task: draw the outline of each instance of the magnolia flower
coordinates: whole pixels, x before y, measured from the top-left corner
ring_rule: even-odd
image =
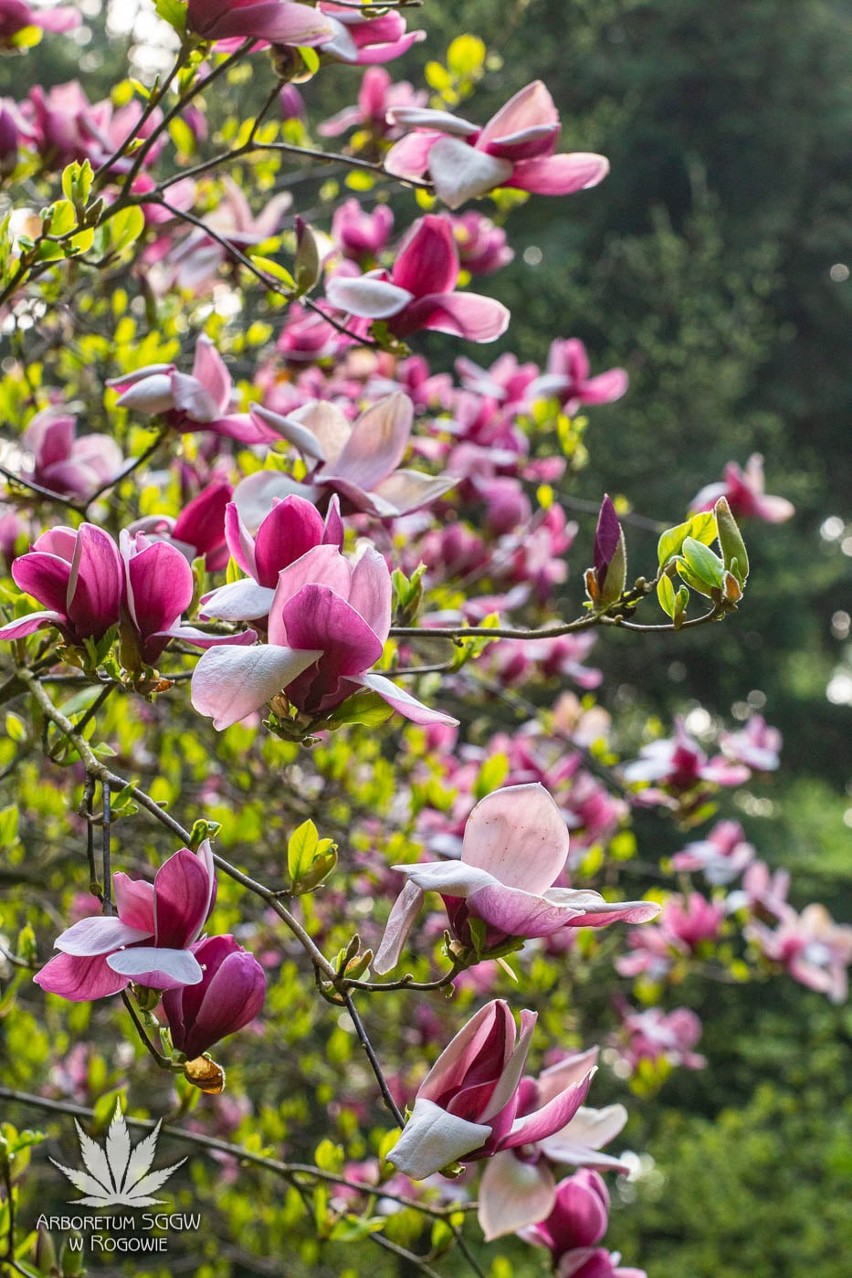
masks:
[[[521,1081],[537,1014],[522,1010],[520,1037],[507,1002],[495,999],[480,1010],[458,1033],[437,1060],[418,1089],[413,1108],[400,1138],[387,1158],[402,1172],[419,1181],[458,1160],[469,1162],[488,1157],[502,1149],[510,1149],[538,1141],[565,1127],[584,1100],[594,1071],[590,1070],[581,1080],[570,1083],[533,1111],[516,1118],[521,1098]]]
[[[418,330],[430,329],[481,342],[493,341],[505,331],[510,317],[508,309],[497,301],[477,294],[454,292],[460,270],[458,252],[450,223],[444,217],[429,215],[413,224],[400,249],[391,271],[376,270],[356,278],[334,276],[326,284],[326,295],[330,304],[343,312],[372,320],[384,320],[393,336],[403,338]]]
[[[390,107],[423,106],[429,97],[425,91],[415,90],[409,81],[393,82],[388,72],[383,67],[369,67],[364,73],[356,105],[347,107],[318,126],[320,136],[338,136],[350,129],[358,127],[368,129],[375,137],[399,136],[399,131],[388,124],[386,117]]]
[[[703,1033],[700,1018],[688,1008],[678,1007],[667,1013],[662,1008],[653,1007],[639,1012],[627,1011],[623,1016],[621,1032],[624,1040],[619,1043],[625,1061],[633,1073],[643,1059],[655,1064],[662,1059],[672,1066],[681,1066],[691,1069],[703,1069],[707,1059],[692,1051]]]
[[[206,569],[211,572],[223,569],[228,565],[229,553],[225,537],[225,512],[234,491],[227,481],[216,481],[209,484],[187,504],[176,518],[165,515],[150,515],[136,521],[129,528],[130,533],[143,532],[150,540],[164,540],[177,547],[190,563],[197,557],[204,556]]]
[[[557,1189],[550,1163],[611,1170],[628,1171],[627,1165],[598,1151],[619,1134],[627,1120],[627,1111],[619,1104],[603,1109],[579,1108],[565,1127],[544,1139],[516,1150],[497,1153],[485,1166],[478,1194],[478,1220],[488,1241],[537,1223],[550,1215],[556,1202]],[[584,1079],[597,1060],[598,1048],[575,1054],[543,1072],[537,1081],[529,1077],[522,1080],[518,1115],[540,1108],[566,1088]]]
[[[728,761],[720,755],[708,760],[706,755],[686,730],[682,719],[678,717],[675,722],[674,738],[655,741],[641,748],[639,758],[624,767],[624,778],[630,784],[641,781],[658,783],[677,793],[689,791],[701,782],[730,786],[743,784],[751,775],[749,767]]]
[[[691,843],[671,858],[671,868],[678,872],[701,872],[709,882],[715,885],[728,884],[738,877],[755,858],[755,849],[747,842],[742,826],[736,821],[724,820],[719,822],[710,830],[705,839]]]
[[[719,738],[724,754],[729,758],[746,766],[755,771],[775,771],[780,766],[780,751],[782,744],[782,735],[779,730],[767,724],[761,715],[756,714],[751,716],[743,729],[735,733],[722,733]]]
[[[214,904],[217,886],[213,855],[206,839],[195,853],[183,847],[158,869],[153,882],[131,879],[121,871],[113,875],[113,892],[118,915],[83,918],[64,931],[54,942],[60,953],[48,962],[33,978],[44,990],[74,1001],[89,1001],[117,993],[132,983],[160,990],[201,983],[204,973],[191,947],[198,938]]]
[[[255,38],[273,43],[301,46],[312,46],[332,38],[335,33],[334,25],[313,7],[287,0],[187,0],[187,29],[206,40]]]
[[[12,640],[25,637],[44,627],[53,626],[60,630],[67,643],[80,645],[88,638],[98,640],[120,620],[123,595],[124,575],[118,548],[108,534],[92,524],[84,523],[76,530],[59,525],[37,538],[31,551],[15,560],[11,570],[16,586],[45,605],[45,610],[33,613],[0,627],[0,639]]]
[[[34,7],[22,0],[0,0],[0,49],[11,49],[16,47],[16,37],[29,26],[54,33],[64,33],[76,28],[81,24],[82,19],[80,13],[71,6],[60,6],[49,9]]]
[[[172,363],[151,365],[106,382],[120,391],[118,405],[129,410],[162,417],[167,424],[183,434],[208,430],[248,445],[272,443],[278,438],[274,431],[246,415],[232,413],[234,397],[232,379],[223,360],[208,337],[202,333],[197,340],[192,375],[180,373]]]
[[[433,476],[399,466],[409,444],[414,417],[412,401],[399,391],[369,407],[353,424],[337,405],[324,401],[312,401],[285,417],[255,404],[251,413],[295,446],[314,468],[298,492],[317,503],[333,492],[351,508],[383,519],[404,515],[437,499],[457,483],[455,476]],[[277,498],[294,489],[294,482],[280,472],[259,471],[243,480],[236,489],[235,501],[250,523]]]
[[[512,261],[514,257],[514,251],[508,246],[506,232],[481,213],[472,210],[451,220],[462,267],[472,275],[490,275]]]
[[[373,967],[380,975],[395,967],[427,891],[440,892],[447,910],[450,930],[461,944],[478,949],[497,948],[511,938],[547,937],[565,927],[602,926],[614,921],[643,922],[659,913],[659,905],[646,902],[607,903],[597,892],[552,887],[566,865],[570,839],[561,811],[549,793],[538,783],[509,786],[485,796],[473,809],[466,824],[460,859],[396,867],[408,880],[392,910]],[[471,923],[481,925],[484,940],[476,947]]]
[[[281,570],[293,563],[309,550],[321,545],[331,545],[341,550],[343,541],[343,528],[335,500],[331,504],[325,523],[313,504],[298,496],[290,495],[274,504],[268,514],[260,521],[256,536],[252,536],[241,517],[236,502],[229,503],[226,514],[225,533],[230,554],[249,578],[227,584],[201,599],[202,615],[228,620],[249,620],[266,617],[272,605]]]
[[[228,934],[206,938],[193,944],[190,949],[202,969],[202,978],[197,984],[181,986],[164,991],[161,1007],[168,1024],[173,1046],[192,1060],[207,1052],[215,1043],[242,1028],[258,1015],[265,1001],[266,979],[262,966]]]
[[[723,481],[706,486],[696,495],[690,506],[692,513],[713,510],[720,497],[726,497],[732,513],[736,518],[753,517],[772,523],[785,522],[795,514],[795,506],[785,498],[766,494],[763,467],[763,456],[754,453],[748,460],[743,470],[736,462],[729,462],[725,467]]]
[[[781,964],[792,977],[801,984],[826,995],[832,1003],[840,1004],[846,1001],[848,986],[847,968],[852,964],[852,926],[837,924],[822,904],[809,904],[799,915],[789,906],[774,932],[761,923],[752,923],[745,932],[768,960]]]
[[[370,547],[353,566],[334,545],[319,545],[281,571],[268,615],[268,644],[248,648],[222,647],[205,652],[192,676],[192,703],[198,712],[212,718],[216,729],[228,728],[283,692],[295,708],[314,719],[324,717],[362,688],[373,692],[406,717],[417,723],[456,723],[450,716],[432,710],[385,677],[370,671],[382,654],[390,628],[392,592],[390,574],[383,557]]]
[[[594,405],[617,401],[627,392],[629,382],[627,372],[621,368],[613,368],[593,377],[589,377],[590,367],[585,345],[578,338],[552,341],[549,351],[546,372],[531,385],[529,392],[531,398],[557,398],[567,414],[574,415],[583,404]]]
[[[525,1241],[545,1247],[550,1251],[556,1266],[556,1278],[647,1278],[643,1270],[619,1267],[620,1255],[595,1247],[607,1231],[610,1200],[606,1185],[596,1172],[584,1169],[563,1180],[555,1189],[553,1207],[546,1219],[520,1232]]]
[[[110,436],[98,432],[76,438],[76,417],[48,407],[31,419],[20,442],[33,456],[32,478],[36,483],[58,494],[87,498],[104,484],[118,477],[125,460],[120,449]]]
[[[393,107],[387,114],[391,123],[416,130],[393,145],[385,160],[385,171],[400,178],[416,178],[428,172],[438,198],[453,209],[498,187],[514,187],[534,194],[565,195],[597,185],[610,171],[606,157],[591,153],[554,154],[560,131],[558,112],[544,83],[536,81],[523,88],[482,127],[441,110]]]
[[[358,261],[364,258],[375,259],[388,243],[394,226],[394,215],[388,204],[378,204],[372,212],[365,210],[357,199],[346,200],[335,211],[332,221],[332,238],[345,257]]]
[[[332,38],[319,41],[322,54],[346,63],[365,65],[387,62],[403,54],[416,43],[426,39],[425,31],[407,32],[405,18],[398,12],[391,11],[375,17],[362,14],[352,8],[324,0],[319,0],[318,9],[332,29]],[[284,43],[304,43],[304,41],[285,41]]]
[[[217,235],[215,239],[203,228],[194,228],[178,246],[172,247],[169,239],[168,265],[170,276],[178,287],[198,294],[215,280],[220,266],[229,259],[223,240],[242,251],[274,236],[279,228],[283,215],[293,202],[289,192],[282,192],[270,198],[258,214],[254,214],[241,188],[228,176],[221,178],[223,193],[213,211],[205,217],[206,226]],[[170,202],[175,202],[173,193]]]

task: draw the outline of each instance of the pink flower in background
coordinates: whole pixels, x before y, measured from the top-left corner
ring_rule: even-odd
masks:
[[[268,619],[268,644],[247,648],[223,647],[205,652],[192,676],[192,703],[198,712],[212,718],[215,727],[220,730],[248,716],[283,691],[296,709],[312,718],[322,718],[355,693],[366,689],[374,692],[405,717],[419,723],[456,723],[451,717],[432,710],[382,675],[369,672],[380,658],[391,626],[391,577],[384,558],[371,546],[353,566],[334,545],[319,545],[280,572]]]
[[[162,113],[158,108],[142,122],[143,107],[138,100],[132,100],[123,107],[115,108],[109,98],[95,104],[90,102],[78,80],[45,88],[35,85],[22,105],[22,111],[32,132],[35,147],[46,165],[55,168],[63,167],[73,161],[89,160],[95,169],[105,163],[121,145],[136,135],[146,138],[162,123]],[[128,172],[133,162],[132,158],[125,156],[115,162],[114,171],[118,173]],[[164,142],[158,141],[146,155],[146,163],[152,162],[162,150]]]
[[[623,1015],[619,1049],[631,1071],[635,1071],[640,1061],[647,1060],[653,1063],[663,1060],[673,1066],[681,1066],[691,1069],[703,1069],[707,1060],[692,1050],[700,1039],[702,1032],[701,1021],[693,1011],[684,1007],[677,1008],[668,1013],[658,1006],[638,1012],[626,1009]]]
[[[746,869],[741,890],[730,895],[727,902],[728,912],[746,907],[758,918],[780,919],[786,917],[792,909],[787,900],[790,884],[790,875],[788,871],[781,869],[772,872],[764,862],[754,862]]]
[[[278,439],[278,433],[247,415],[233,413],[234,392],[231,376],[211,340],[202,333],[197,340],[192,374],[180,373],[174,364],[151,365],[106,382],[120,392],[118,406],[146,415],[162,417],[169,425],[181,433],[208,431],[250,445],[271,443]]]
[[[719,822],[710,830],[705,839],[688,844],[683,850],[672,857],[671,868],[678,872],[700,872],[713,885],[728,884],[738,877],[754,861],[755,849],[747,842],[742,826],[736,821],[724,820]]]
[[[643,782],[658,783],[676,794],[687,792],[703,782],[715,785],[733,786],[743,784],[752,774],[746,765],[727,761],[721,754],[709,760],[704,752],[687,732],[682,718],[678,717],[675,722],[674,738],[655,741],[641,748],[638,759],[624,766],[624,778],[628,783]]]
[[[632,977],[643,975],[654,981],[665,978],[677,957],[695,954],[704,943],[715,941],[719,938],[727,911],[725,904],[709,902],[697,891],[685,898],[671,897],[664,903],[658,924],[628,934],[631,953],[618,957],[615,961],[616,970],[623,976]]]
[[[452,224],[462,268],[474,276],[492,274],[513,260],[515,252],[508,246],[506,232],[481,213],[471,210],[452,219]]]
[[[444,111],[404,107],[391,109],[388,113],[390,123],[415,130],[394,145],[385,160],[385,170],[396,177],[415,178],[428,173],[437,195],[451,210],[498,187],[514,187],[534,194],[565,195],[597,185],[609,172],[609,163],[604,156],[588,153],[554,154],[560,131],[559,114],[545,85],[537,80],[518,92],[483,128]]]
[[[327,282],[326,295],[331,305],[345,313],[373,320],[384,320],[393,335],[403,338],[419,330],[430,329],[481,342],[493,341],[505,331],[510,318],[508,310],[496,300],[472,293],[455,293],[459,270],[458,252],[449,220],[430,214],[414,224],[403,242],[391,271],[377,270],[354,279],[336,275]]]
[[[386,117],[389,110],[394,107],[419,107],[425,105],[428,94],[421,90],[415,91],[408,81],[394,83],[387,71],[380,67],[370,67],[365,71],[358,96],[357,104],[344,109],[317,127],[320,136],[337,137],[352,128],[365,128],[377,137],[398,136],[399,130],[388,124]]]
[[[393,867],[406,876],[407,882],[392,910],[373,967],[381,975],[396,966],[427,891],[439,892],[445,902],[452,934],[465,946],[472,945],[471,920],[484,925],[483,949],[496,948],[510,939],[549,936],[565,927],[602,926],[617,921],[637,923],[655,917],[660,907],[648,902],[607,903],[597,892],[552,887],[568,860],[569,835],[564,818],[551,796],[537,783],[495,790],[476,805],[467,821],[460,859]]]
[[[313,401],[286,417],[259,406],[252,406],[252,415],[294,445],[313,468],[301,486],[279,472],[259,471],[240,482],[234,499],[250,524],[277,498],[296,490],[312,501],[321,502],[331,494],[338,495],[345,507],[381,518],[397,517],[427,505],[454,487],[457,481],[453,475],[434,476],[399,466],[409,446],[414,417],[412,401],[398,391],[366,409],[353,424],[338,406],[324,401]]]
[[[132,879],[120,872],[112,875],[117,916],[103,915],[82,919],[64,931],[54,943],[60,953],[46,964],[33,978],[44,990],[74,1001],[89,1001],[117,993],[133,983],[160,990],[201,983],[204,973],[191,947],[198,938],[216,899],[216,875],[210,844],[205,840],[195,853],[183,847],[158,869],[153,882]]]
[[[65,33],[80,26],[82,19],[80,14],[74,7],[62,5],[49,9],[31,6],[23,0],[0,0],[0,49],[12,49],[16,47],[15,38],[20,32],[28,27],[37,27],[44,31],[55,33]]]
[[[123,568],[118,549],[110,536],[92,524],[84,523],[76,530],[59,525],[38,538],[30,552],[16,559],[12,566],[12,576],[20,590],[32,596],[45,606],[45,611],[33,613],[0,627],[0,639],[20,639],[44,627],[53,626],[60,630],[67,642],[80,645],[88,638],[98,640],[120,620],[123,595]]]
[[[510,1149],[538,1141],[565,1127],[585,1099],[593,1071],[564,1087],[539,1108],[518,1118],[522,1077],[537,1014],[522,1010],[520,1037],[507,1002],[498,999],[487,1004],[463,1027],[440,1056],[418,1089],[411,1115],[396,1146],[388,1153],[388,1160],[402,1172],[419,1181],[458,1160],[468,1162],[491,1156],[501,1149]]]
[[[86,498],[102,485],[117,477],[125,460],[113,437],[99,433],[89,434],[78,438],[76,434],[76,417],[55,408],[47,408],[31,419],[21,439],[22,446],[34,455],[32,477],[35,482],[55,493]]]
[[[169,1027],[173,1046],[192,1060],[206,1052],[220,1040],[243,1028],[259,1014],[265,1001],[266,980],[262,966],[229,935],[210,937],[194,943],[190,948],[203,973],[200,982],[165,990],[162,1000],[162,1009]]]
[[[224,191],[211,212],[205,216],[205,222],[219,239],[215,239],[200,228],[196,228],[174,248],[170,242],[166,264],[170,280],[180,288],[198,294],[210,287],[217,277],[221,265],[229,260],[227,251],[220,239],[243,251],[275,235],[279,229],[283,215],[292,204],[292,196],[286,191],[271,197],[258,214],[254,214],[241,188],[226,175],[220,179]],[[171,189],[169,203],[176,204]]]
[[[319,41],[322,54],[346,63],[363,65],[387,62],[402,55],[415,44],[426,38],[426,32],[418,30],[408,33],[405,19],[399,12],[389,11],[377,17],[361,14],[352,8],[334,3],[330,0],[319,0],[318,11],[331,26],[332,38]],[[304,43],[304,41],[285,41],[284,43]]]
[[[228,564],[229,552],[225,536],[225,511],[234,491],[227,481],[215,481],[210,483],[185,506],[177,518],[164,515],[151,515],[136,521],[129,529],[131,533],[142,532],[151,539],[166,540],[177,547],[190,563],[199,556],[204,556],[206,570],[213,571],[224,569]]]
[[[585,346],[578,338],[552,341],[549,352],[546,372],[530,386],[530,398],[554,398],[559,400],[567,414],[573,415],[584,405],[594,405],[608,403],[618,400],[626,393],[629,383],[628,375],[623,368],[613,368],[590,378],[590,366]]]
[[[735,518],[752,517],[771,523],[785,522],[795,514],[795,506],[785,498],[766,494],[763,467],[763,456],[754,453],[748,460],[743,470],[736,462],[729,462],[725,467],[723,481],[706,486],[696,496],[689,507],[693,513],[712,510],[721,496],[726,498]]]
[[[809,904],[799,915],[789,906],[774,931],[759,922],[752,923],[746,930],[747,937],[754,942],[766,958],[782,965],[795,980],[806,987],[824,994],[836,1005],[845,1002],[848,990],[847,970],[852,962],[852,926],[837,924],[822,904]]]
[[[750,717],[746,725],[741,731],[734,733],[721,733],[719,740],[724,753],[729,759],[743,764],[754,771],[763,772],[777,770],[780,764],[780,752],[783,738],[779,730],[767,724],[762,716],[755,714]]]
[[[207,40],[242,39],[251,37],[277,44],[313,46],[334,36],[334,27],[322,14],[312,7],[287,0],[187,0],[187,26],[189,31]]]
[[[343,529],[336,502],[332,501],[325,523],[314,506],[299,496],[289,495],[277,501],[259,523],[256,536],[252,536],[241,517],[236,502],[229,504],[226,517],[226,537],[231,556],[249,578],[227,584],[205,595],[201,601],[202,616],[234,621],[266,618],[272,605],[281,570],[289,566],[309,550],[325,544],[342,549]]]
[[[488,1242],[544,1220],[552,1213],[557,1198],[557,1189],[551,1163],[610,1170],[627,1171],[627,1166],[616,1158],[600,1153],[600,1149],[619,1134],[627,1120],[627,1111],[619,1104],[602,1109],[580,1108],[563,1128],[544,1139],[516,1150],[496,1153],[486,1164],[480,1183],[478,1221]],[[518,1116],[540,1109],[566,1089],[586,1079],[597,1058],[598,1048],[572,1055],[543,1072],[537,1080],[527,1077],[522,1080]]]
[[[367,259],[374,259],[386,248],[392,233],[394,222],[393,212],[388,204],[378,204],[372,212],[365,210],[358,200],[351,199],[343,202],[335,211],[332,221],[332,238],[346,257],[358,262]]]

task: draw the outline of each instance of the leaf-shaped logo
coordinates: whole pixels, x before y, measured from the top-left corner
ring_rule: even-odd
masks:
[[[81,1171],[66,1167],[55,1160],[50,1159],[84,1197],[68,1201],[81,1205],[100,1207],[111,1206],[145,1207],[160,1204],[163,1200],[152,1196],[187,1159],[163,1169],[151,1171],[161,1125],[159,1121],[153,1132],[133,1147],[120,1106],[117,1102],[103,1148],[85,1133],[75,1120],[82,1158],[85,1170]]]

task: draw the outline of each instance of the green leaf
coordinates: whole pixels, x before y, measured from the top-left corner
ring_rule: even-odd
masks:
[[[377,726],[387,721],[393,713],[393,708],[373,691],[360,692],[349,698],[325,720],[323,726],[332,730],[350,724],[362,724],[368,726]]]
[[[665,573],[659,580],[657,586],[657,595],[660,606],[666,615],[673,619],[675,615],[675,591],[670,577]]]
[[[716,536],[715,518],[713,512],[701,512],[685,522],[664,532],[658,541],[658,562],[661,567],[674,556],[679,555],[687,536],[705,545],[710,545]]]
[[[156,13],[176,31],[179,35],[183,36],[186,30],[187,6],[179,0],[153,0]]]
[[[682,555],[691,575],[700,583],[711,589],[722,589],[725,566],[723,561],[707,546],[691,537],[686,537],[682,547]]]

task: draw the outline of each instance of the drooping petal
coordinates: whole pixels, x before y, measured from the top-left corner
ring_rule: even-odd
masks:
[[[502,1148],[514,1148],[524,1144],[531,1144],[544,1139],[562,1129],[573,1117],[586,1098],[596,1067],[593,1067],[584,1080],[571,1086],[531,1114],[516,1119],[509,1134],[501,1143]]]
[[[627,373],[622,368],[614,368],[587,380],[582,387],[581,396],[584,403],[591,404],[599,404],[612,402],[622,397],[628,389],[629,381]]]
[[[424,725],[443,724],[450,726],[457,726],[459,721],[451,715],[430,708],[399,686],[384,676],[376,673],[368,673],[355,678],[350,678],[349,682],[360,685],[375,692],[397,712],[412,722]]]
[[[471,199],[478,198],[499,187],[505,185],[512,176],[515,167],[511,162],[470,146],[460,138],[446,137],[436,142],[430,150],[428,160],[429,172],[436,194],[450,209],[455,210]]]
[[[372,964],[373,971],[382,976],[393,969],[399,962],[407,939],[422,904],[424,893],[416,884],[409,879],[394,903],[387,921],[384,933]]]
[[[331,477],[342,477],[368,492],[388,476],[400,463],[407,447],[413,423],[413,404],[406,394],[397,392],[379,401],[361,415],[354,425],[343,450],[332,465],[324,467],[318,479],[327,480]]]
[[[546,898],[492,881],[492,883],[473,891],[467,899],[470,913],[506,935],[530,938],[550,936],[576,920],[580,912],[568,905],[551,903]]]
[[[516,164],[511,178],[504,185],[543,195],[566,195],[596,186],[606,177],[609,171],[609,161],[602,155],[578,152],[531,159]]]
[[[183,985],[195,985],[203,979],[203,972],[196,958],[189,949],[177,949],[149,946],[138,946],[134,948],[122,950],[107,957],[107,965],[112,971],[130,979],[135,983],[158,989],[168,989]]]
[[[539,896],[550,886],[565,866],[569,848],[569,836],[563,815],[554,800],[542,786],[537,783],[507,787],[490,793],[476,805],[468,819],[464,834],[462,859],[466,864],[486,870],[502,883]]]
[[[478,1194],[478,1221],[488,1242],[545,1219],[553,1209],[556,1196],[555,1182],[551,1172],[544,1160],[533,1163],[521,1160],[508,1150],[496,1154],[487,1162],[480,1182]]]
[[[355,279],[337,276],[329,280],[326,285],[326,296],[330,304],[339,310],[370,319],[388,318],[400,312],[412,299],[413,295],[406,290],[388,281],[364,276]]]
[[[50,960],[32,979],[47,992],[59,995],[71,1001],[89,1001],[112,995],[127,987],[129,978],[110,969],[105,956],[83,957],[61,953]]]
[[[65,614],[49,611],[40,611],[11,622],[0,628],[0,640],[13,640],[23,638],[49,625],[62,625],[66,620]]]
[[[429,108],[406,106],[390,108],[387,113],[387,121],[404,129],[417,129],[434,130],[438,133],[464,137],[474,135],[479,132],[478,126],[448,112]]]
[[[424,1179],[464,1156],[479,1149],[491,1135],[491,1128],[450,1114],[427,1099],[419,1098],[397,1144],[386,1157],[400,1171],[416,1180]]]
[[[474,293],[455,293],[433,294],[420,298],[407,307],[398,318],[394,318],[389,327],[398,336],[403,337],[423,329],[443,332],[477,342],[489,342],[495,340],[506,331],[511,317],[509,310],[499,301]]]
[[[223,730],[258,710],[296,678],[322,655],[321,650],[297,652],[285,647],[269,645],[246,648],[227,646],[210,649],[199,660],[191,680],[191,698],[194,708],[200,713],[212,718],[215,729]]]
[[[137,928],[130,926],[119,918],[107,916],[92,916],[80,920],[59,935],[54,943],[56,949],[74,956],[87,957],[109,953],[122,947],[148,938],[151,934],[150,930]]]

